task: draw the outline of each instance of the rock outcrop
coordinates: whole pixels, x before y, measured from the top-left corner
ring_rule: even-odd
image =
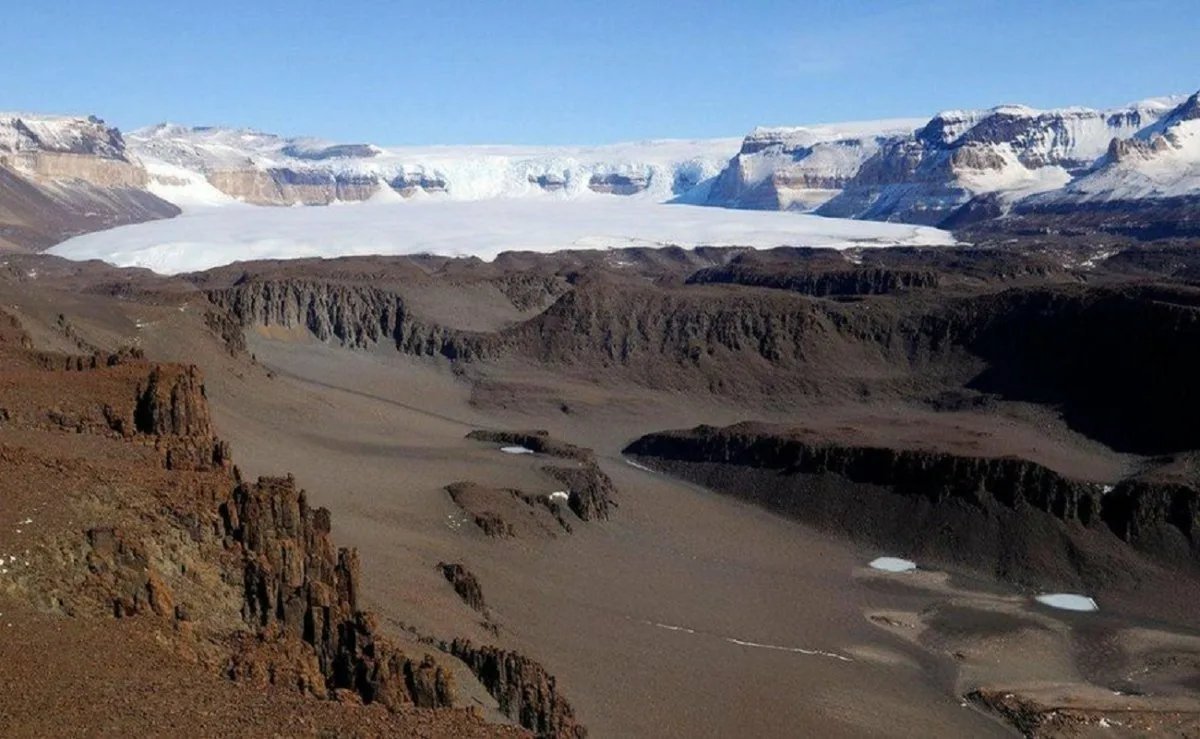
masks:
[[[469,518],[471,522],[487,536],[500,539],[552,538],[563,532],[570,534],[573,529],[558,501],[547,495],[535,495],[511,488],[494,488],[470,482],[455,482],[445,488],[451,499]]]
[[[544,667],[528,657],[492,646],[478,646],[467,640],[453,640],[446,649],[467,664],[499,704],[501,711],[541,737],[547,739],[582,739],[588,735],[586,729],[578,723],[571,705],[559,692],[555,678],[547,673]]]
[[[260,478],[255,484],[241,482],[221,509],[226,535],[243,553],[244,619],[262,634],[307,645],[315,654],[317,674],[300,677],[306,688],[318,693],[351,690],[368,703],[377,702],[394,709],[404,706],[436,707],[453,705],[454,689],[450,673],[430,660],[413,661],[380,640],[374,617],[358,608],[359,564],[355,551],[335,548],[330,539],[330,512],[309,507],[304,494],[289,478]],[[264,669],[237,656],[231,671],[235,676],[247,670]],[[268,658],[267,671],[274,673],[292,666],[275,664]]]
[[[478,579],[460,563],[443,563],[438,563],[438,568],[442,571],[443,575],[466,605],[476,611],[486,613],[486,605]]]
[[[381,704],[399,717],[376,724],[401,724],[415,709],[452,707],[456,693],[452,673],[430,655],[408,656],[382,637],[377,620],[358,603],[361,586],[357,553],[334,545],[329,511],[311,507],[291,477],[244,480],[228,462],[228,448],[214,437],[202,376],[195,367],[159,364],[116,354],[120,361],[51,361],[48,353],[35,352],[16,321],[0,320],[0,385],[5,388],[4,426],[21,431],[0,445],[0,495],[41,513],[21,539],[28,559],[20,579],[6,578],[4,595],[58,616],[60,631],[72,631],[78,618],[93,625],[118,616],[133,630],[144,629],[161,648],[201,671],[336,700],[338,704]],[[459,709],[427,713],[426,730],[454,727],[475,735],[489,733],[478,717]],[[70,428],[52,420],[72,418]],[[514,733],[498,726],[493,734]]]
[[[480,337],[427,322],[413,315],[406,302],[399,294],[364,284],[348,284],[323,281],[289,280],[285,281],[251,281],[229,288],[209,290],[208,298],[246,326],[275,326],[306,329],[322,341],[334,341],[353,348],[365,348],[383,341],[391,341],[403,353],[427,356],[442,356],[452,359],[468,359],[482,355],[489,347]]]
[[[162,451],[167,469],[194,469],[221,468],[229,465],[229,446],[214,437],[201,373],[196,366],[178,367],[158,365],[149,373],[144,386],[139,385],[136,405],[133,412],[133,427],[138,433],[155,438],[157,447]]]
[[[643,436],[625,450],[660,469],[822,527],[889,549],[981,569],[1020,583],[1085,583],[1091,585],[1131,576],[1140,557],[1181,568],[1192,576],[1200,571],[1200,494],[1195,486],[1130,479],[1111,487],[1071,480],[1039,464],[1016,458],[972,457],[924,449],[859,446],[827,441],[815,432],[755,424],[741,424],[721,429],[707,426]]]
[[[468,439],[521,446],[533,452],[576,462],[576,466],[548,465],[541,467],[542,472],[559,481],[567,488],[567,505],[580,519],[586,521],[607,519],[611,509],[617,507],[614,499],[615,487],[608,476],[596,462],[594,453],[589,449],[553,439],[546,430],[522,431],[474,430],[467,435]],[[553,501],[547,499],[546,504],[555,505]]]

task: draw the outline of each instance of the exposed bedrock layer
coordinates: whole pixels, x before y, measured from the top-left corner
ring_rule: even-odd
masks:
[[[446,486],[446,490],[453,501],[486,536],[501,539],[554,538],[560,533],[572,533],[573,527],[566,517],[565,510],[547,495],[533,495],[517,489],[489,487],[470,482],[457,482]]]
[[[74,235],[132,223],[174,216],[180,212],[177,207],[136,186],[122,183],[128,178],[122,173],[133,165],[109,163],[90,167],[99,170],[87,174],[101,184],[67,174],[51,176],[25,173],[0,163],[0,247],[8,246],[26,250],[42,250]],[[48,171],[57,172],[70,168],[63,164],[57,164]],[[69,155],[82,166],[85,155]],[[118,168],[117,172],[107,172],[111,168]]]
[[[656,468],[827,529],[895,551],[984,570],[1011,581],[1030,584],[1079,584],[1091,586],[1134,579],[1142,558],[1200,576],[1200,491],[1188,484],[1163,482],[1150,477],[1130,479],[1111,488],[1068,479],[1038,464],[1021,459],[959,456],[942,452],[839,444],[825,441],[815,433],[758,424],[741,424],[724,428],[708,427],[649,434],[632,443],[625,452],[646,459]]]
[[[1033,237],[1061,234],[1098,233],[1147,241],[1163,239],[1194,239],[1200,236],[1200,195],[1189,195],[1139,200],[1133,199],[1098,201],[1041,202],[1036,200],[1018,204],[1007,218],[985,219],[966,236],[992,235],[997,233]]]
[[[455,640],[447,646],[447,650],[467,664],[497,701],[504,713],[545,739],[582,739],[588,735],[586,729],[576,721],[572,706],[558,691],[556,681],[540,664],[520,654],[491,646],[478,646],[467,640]]]
[[[614,499],[615,487],[611,479],[597,464],[593,450],[553,439],[546,430],[520,431],[476,430],[467,434],[469,439],[521,446],[534,452],[575,462],[574,466],[547,465],[540,468],[543,472],[566,486],[567,506],[583,521],[608,519],[611,509],[617,507]]]
[[[482,339],[426,322],[414,316],[401,296],[393,292],[361,284],[343,284],[320,281],[289,280],[285,281],[252,281],[236,287],[209,291],[210,300],[229,311],[245,325],[277,326],[306,329],[322,341],[335,341],[351,347],[362,348],[384,341],[391,341],[403,353],[454,358],[468,358],[480,354],[483,346]]]
[[[139,162],[128,154],[122,134],[95,118],[0,117],[0,249],[42,250],[72,235],[179,214],[179,208],[147,192],[148,174]]]
[[[167,650],[235,680],[283,686],[346,703],[375,703],[403,713],[416,708],[447,708],[456,702],[452,673],[429,656],[410,657],[382,637],[375,617],[358,603],[361,586],[357,553],[333,544],[329,511],[312,507],[290,476],[245,481],[229,462],[229,448],[214,436],[203,377],[196,367],[151,363],[123,354],[75,359],[32,350],[30,338],[11,317],[0,315],[0,385],[4,402],[0,422],[7,433],[0,449],[0,493],[44,512],[36,530],[25,533],[23,543],[45,557],[25,577],[9,582],[3,594],[64,618],[61,628],[70,630],[74,618],[100,623],[114,616],[143,624]],[[475,735],[488,731],[477,717],[459,711],[429,715],[430,725],[469,727]]]
[[[457,594],[467,606],[481,613],[486,612],[486,605],[480,583],[474,574],[468,570],[460,563],[447,563],[441,562],[438,566],[446,580],[451,584]]]
[[[208,182],[225,194],[255,205],[327,205],[336,201],[350,202],[367,200],[387,185],[374,175],[360,174],[337,174],[320,171],[295,170],[284,168],[215,170],[207,175]]]
[[[578,278],[542,311],[495,331],[459,331],[411,309],[400,288],[385,290],[354,280],[256,278],[251,274],[235,283],[207,290],[211,299],[243,326],[281,326],[305,329],[320,339],[357,347],[390,341],[403,353],[462,361],[522,360],[569,372],[600,373],[656,388],[706,392],[732,398],[785,394],[811,397],[926,398],[964,389],[1055,407],[1071,427],[1120,451],[1161,454],[1200,447],[1200,396],[1192,379],[1200,373],[1200,289],[1187,285],[1131,281],[1131,271],[1161,272],[1166,267],[1111,257],[1122,271],[1081,278],[1043,255],[1014,256],[1001,250],[934,252],[917,250],[884,258],[866,254],[858,267],[836,255],[781,250],[763,255],[727,254],[725,264],[702,269],[654,284],[601,274]],[[814,298],[812,294],[863,299],[837,300]]]

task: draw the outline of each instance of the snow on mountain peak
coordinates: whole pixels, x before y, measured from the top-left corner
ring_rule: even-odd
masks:
[[[102,120],[93,116],[66,116],[0,112],[0,151],[19,152],[51,152],[77,154],[88,154],[111,159],[125,160],[125,142],[117,129],[108,127]]]

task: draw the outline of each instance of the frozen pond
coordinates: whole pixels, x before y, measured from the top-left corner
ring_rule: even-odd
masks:
[[[1098,611],[1098,606],[1092,597],[1077,594],[1054,593],[1035,596],[1038,602],[1053,608],[1065,610],[1085,612]]]
[[[870,567],[877,570],[896,573],[915,570],[917,566],[915,562],[905,559],[894,557],[880,557],[868,563]]]

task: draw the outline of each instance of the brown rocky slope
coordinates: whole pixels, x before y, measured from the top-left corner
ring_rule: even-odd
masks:
[[[449,672],[430,656],[408,656],[381,636],[374,617],[358,605],[359,568],[356,554],[332,544],[328,510],[311,508],[291,477],[244,481],[230,464],[228,447],[213,435],[202,378],[195,368],[150,363],[120,354],[68,363],[65,357],[36,352],[15,321],[6,318],[0,337],[0,487],[3,518],[24,522],[0,535],[0,550],[16,553],[0,578],[1,609],[30,629],[50,618],[59,633],[101,638],[114,617],[132,626],[113,633],[154,635],[174,674],[221,674],[239,681],[339,700],[346,728],[354,731],[482,735],[519,733],[506,728],[486,725],[471,713],[452,708],[456,692]],[[13,729],[35,720],[19,706],[0,699],[0,714]],[[69,682],[44,674],[31,676],[48,694],[74,689]],[[186,682],[164,689],[164,701],[189,700]],[[148,728],[131,712],[128,727]],[[390,709],[361,714],[364,704]],[[299,709],[329,719],[325,709]],[[7,667],[21,673],[19,655]]]

